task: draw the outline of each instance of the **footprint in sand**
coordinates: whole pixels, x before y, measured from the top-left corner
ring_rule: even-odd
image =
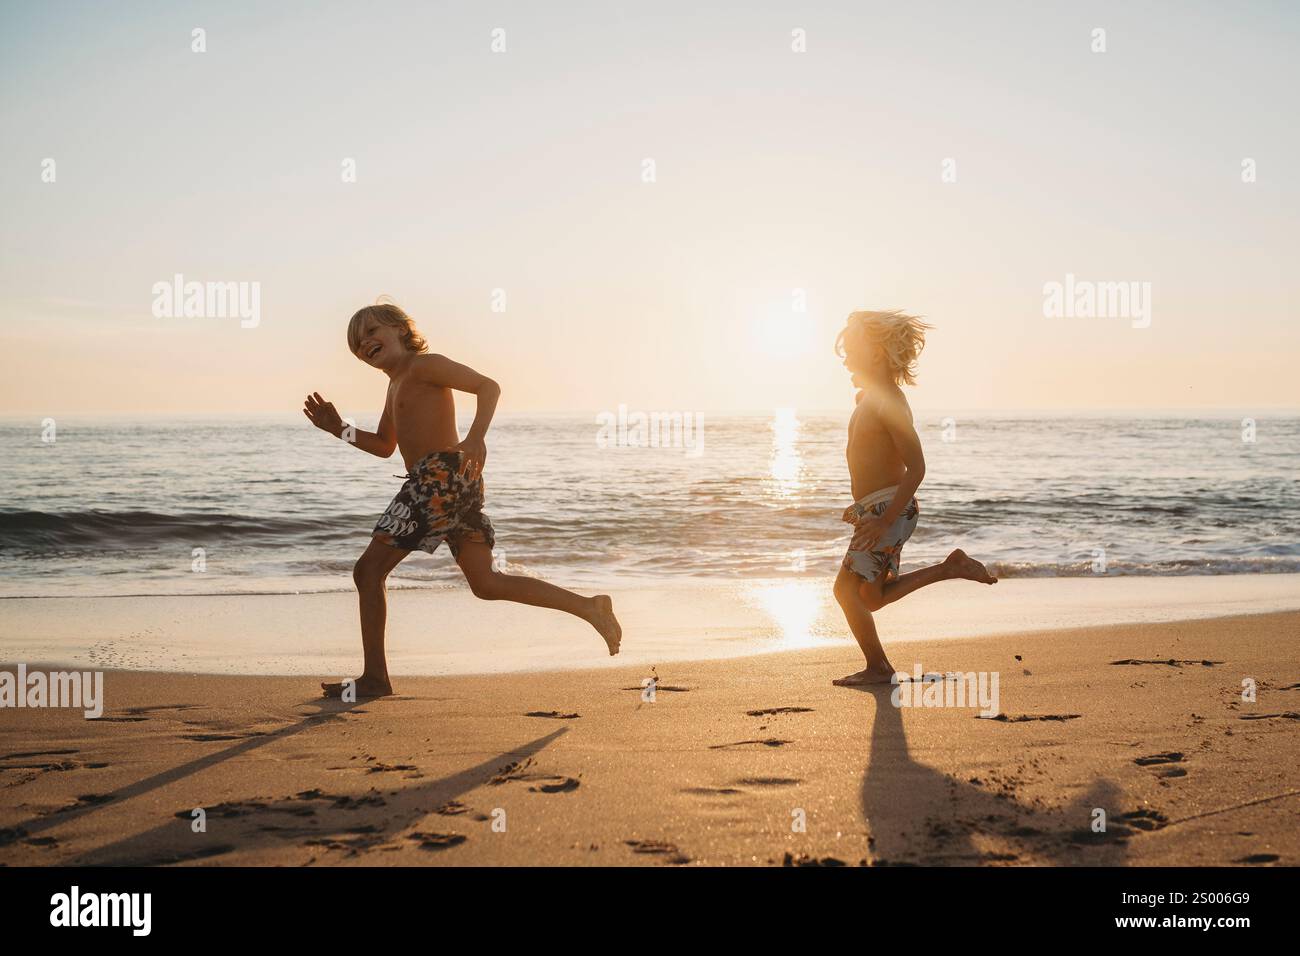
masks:
[[[43,751],[23,752],[0,756],[0,771],[11,770],[32,770],[45,772],[74,770],[86,767],[92,769],[102,768],[107,764],[83,764],[76,760],[66,758],[79,753],[75,748]],[[66,759],[34,759],[43,757],[64,758]],[[24,761],[14,763],[7,761]]]
[[[152,857],[131,861],[131,866],[152,867],[166,866],[215,857],[235,851],[236,846],[223,844],[194,849],[190,851],[163,853]],[[107,865],[116,865],[111,862]]]
[[[1122,826],[1126,826],[1145,831],[1161,829],[1167,825],[1168,819],[1165,815],[1156,810],[1145,808],[1121,814],[1116,818]]]
[[[111,794],[86,794],[77,796],[75,803],[66,806],[53,812],[58,813],[81,809],[86,807],[102,805],[112,801],[115,797]]]
[[[371,834],[364,834],[349,838],[343,838],[327,837],[311,839],[304,842],[303,846],[317,846],[332,850],[345,850],[349,856],[359,855],[361,851],[376,848],[382,841],[382,837]]]
[[[711,745],[709,749],[717,750],[739,748],[751,746],[779,747],[794,742],[790,740],[772,738],[762,739],[748,740],[716,745]]]
[[[689,858],[682,853],[676,845],[665,841],[651,840],[625,840],[624,843],[631,848],[633,853],[639,854],[662,855],[668,857],[667,862],[674,864],[682,864],[690,862]]]
[[[274,804],[261,800],[253,800],[224,802],[211,807],[203,808],[207,817],[234,818],[269,812],[284,813],[301,817],[316,815],[316,810],[308,806]],[[176,812],[175,817],[188,820],[192,818],[194,808],[187,808]]]
[[[19,752],[6,755],[0,755],[0,760],[13,760],[44,756],[65,756],[79,753],[78,749],[59,749],[55,750],[51,750],[24,752]]]
[[[195,709],[199,709],[200,705],[194,704],[177,704],[173,705],[157,705],[130,707],[126,709],[126,713],[130,715],[138,715],[156,712],[167,711],[178,711]]]
[[[372,764],[364,769],[367,774],[379,773],[408,772],[418,771],[418,766],[411,764],[398,764],[394,765],[385,763],[372,756],[367,756],[366,760]]]
[[[1140,766],[1148,766],[1178,763],[1184,761],[1184,754],[1180,752],[1164,752],[1161,753],[1134,758],[1133,762]]]
[[[1260,864],[1273,863],[1279,861],[1280,856],[1276,854],[1266,853],[1260,853],[1247,856],[1233,861],[1238,864]]]
[[[579,787],[580,783],[577,779],[553,774],[543,774],[528,770],[533,763],[530,757],[521,762],[513,762],[501,768],[489,781],[490,785],[498,786],[506,783],[520,781],[543,781],[534,786],[529,787],[530,792],[555,793],[571,792]]]
[[[466,842],[468,838],[463,835],[416,831],[407,836],[407,840],[418,841],[418,848],[423,850],[436,851],[443,850]]]
[[[528,758],[521,762],[512,762],[500,768],[497,772],[489,781],[489,785],[498,786],[513,781],[526,779],[526,768],[532,764],[532,759]]]
[[[1208,667],[1225,664],[1225,661],[1171,659],[1159,660],[1135,659],[1122,659],[1110,662],[1111,665],[1160,665],[1174,667],[1181,667],[1187,665],[1199,665]]]
[[[787,851],[783,857],[782,867],[841,867],[850,865],[840,859],[828,856],[819,858],[804,854],[792,854]]]
[[[796,786],[802,783],[802,779],[796,778],[774,777],[747,777],[734,782],[739,786],[760,787],[781,787]]]
[[[340,795],[328,794],[317,788],[301,791],[288,799],[294,801],[329,801],[333,809],[346,809],[353,810],[369,806],[386,806],[387,802],[382,795],[373,789],[367,794],[360,797],[354,797],[347,795]]]
[[[1279,719],[1300,720],[1300,713],[1294,712],[1283,712],[1279,713],[1239,715],[1239,719],[1246,720],[1262,720]]]
[[[1111,816],[1106,831],[1098,832],[1087,829],[1073,831],[1066,838],[1071,842],[1077,844],[1123,842],[1135,835],[1134,831],[1152,831],[1161,829],[1168,824],[1168,817],[1156,810],[1146,808]]]

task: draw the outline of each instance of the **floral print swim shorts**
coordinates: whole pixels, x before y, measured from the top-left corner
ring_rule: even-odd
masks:
[[[868,548],[864,539],[866,528],[872,519],[884,513],[897,490],[896,486],[874,492],[855,503],[857,517],[854,534],[843,562],[843,567],[870,582],[883,574],[885,581],[898,575],[902,548],[915,529],[919,513],[918,502],[913,498],[883,536]]]

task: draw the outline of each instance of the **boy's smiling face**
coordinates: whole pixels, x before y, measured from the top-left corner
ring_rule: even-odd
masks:
[[[398,363],[407,352],[402,340],[402,331],[398,327],[389,325],[371,319],[367,321],[355,353],[358,358],[377,369],[387,369]]]

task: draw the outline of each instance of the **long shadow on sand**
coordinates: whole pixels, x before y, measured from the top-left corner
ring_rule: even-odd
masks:
[[[862,778],[861,801],[863,815],[871,830],[874,865],[973,865],[994,863],[1120,865],[1125,862],[1131,828],[1113,819],[1106,834],[1094,834],[1089,827],[1093,807],[1106,808],[1109,815],[1123,796],[1111,782],[1099,780],[1069,804],[1058,808],[1040,807],[1021,801],[1011,780],[963,781],[916,762],[911,758],[900,711],[892,702],[890,685],[859,688],[875,702],[869,761]],[[1010,728],[991,723],[985,730],[999,733]]]
[[[327,850],[342,850],[348,857],[390,840],[397,833],[453,802],[455,797],[485,783],[512,761],[521,763],[567,732],[563,727],[450,776],[404,788],[373,789],[358,796],[315,789],[269,799],[253,798],[204,808],[207,815],[207,832],[193,833],[191,810],[179,807],[160,808],[166,819],[159,826],[89,850],[62,864],[91,866],[162,865],[217,858],[227,853],[289,843]],[[110,805],[116,805],[301,732],[341,722],[354,705],[312,700],[322,710],[290,725],[161,772],[98,798],[96,804],[71,807],[18,825],[24,839]],[[423,833],[413,835],[419,847],[433,851],[454,845],[464,839],[453,834]]]
[[[320,707],[318,712],[276,731],[243,740],[229,747],[182,764],[105,794],[96,794],[92,800],[30,819],[10,829],[15,838],[28,839],[46,830],[62,826],[70,821],[87,816],[109,805],[115,805],[167,785],[273,742],[280,741],[306,730],[343,719],[343,714],[355,708],[358,704],[334,704],[326,701],[314,700],[307,703]]]

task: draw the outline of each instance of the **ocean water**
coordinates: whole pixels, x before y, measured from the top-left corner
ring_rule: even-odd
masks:
[[[0,424],[0,596],[280,593],[349,590],[351,567],[400,481],[401,459],[378,460],[287,416],[226,421],[59,421],[52,443],[37,419]],[[903,570],[939,560],[957,546],[986,561],[1001,576],[1169,575],[1300,572],[1300,418],[1259,418],[1253,441],[1243,441],[1242,419],[973,417],[948,424],[939,416],[917,415],[928,464],[917,531],[903,553]],[[595,416],[506,416],[492,425],[486,472],[487,511],[498,531],[497,554],[509,569],[587,590],[661,582],[833,577],[851,531],[838,517],[851,499],[843,454],[847,416],[782,412],[704,417],[695,447],[600,447]],[[457,586],[460,576],[444,547],[436,556],[414,553],[389,578],[393,588]]]

